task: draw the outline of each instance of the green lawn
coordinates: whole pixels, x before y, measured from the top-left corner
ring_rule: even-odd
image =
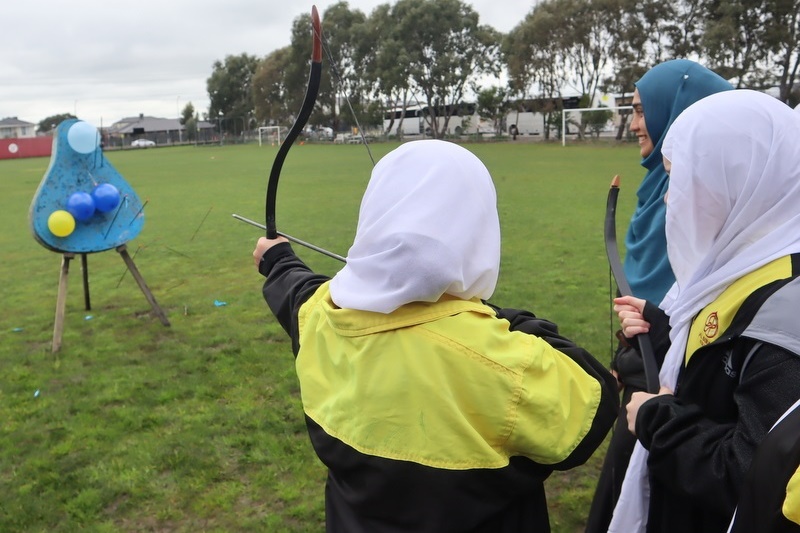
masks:
[[[3,311],[0,316],[0,531],[51,532],[86,531],[239,531],[308,532],[324,530],[323,471],[307,440],[289,343],[260,297],[261,278],[252,266],[251,251],[262,231],[231,218],[233,212],[262,222],[266,181],[277,147],[243,146],[167,148],[107,153],[107,157],[146,202],[144,230],[128,247],[141,273],[173,325],[162,327],[116,251],[92,254],[88,260],[92,310],[85,310],[79,260],[72,263],[62,348],[56,356],[50,353],[61,256],[38,245],[28,229],[27,210],[49,162],[47,158],[0,161],[0,238]],[[484,161],[496,180],[503,235],[501,276],[493,303],[526,308],[559,324],[562,331],[605,361],[609,360],[609,278],[602,237],[606,193],[612,175],[619,173],[623,180],[618,227],[621,237],[634,203],[634,191],[643,173],[635,146],[570,146],[487,142],[466,145]],[[277,221],[280,230],[345,256],[353,236],[360,199],[372,165],[363,146],[297,145],[289,153],[279,188]],[[554,532],[578,532],[587,512],[602,454],[598,452],[587,466],[551,477],[547,486]],[[295,247],[313,268],[332,275],[341,264],[333,259]],[[397,145],[372,144],[376,160]]]

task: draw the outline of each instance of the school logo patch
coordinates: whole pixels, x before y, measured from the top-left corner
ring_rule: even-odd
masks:
[[[713,339],[716,335],[718,331],[719,327],[719,321],[718,316],[716,312],[712,312],[706,319],[704,326],[704,332],[705,336],[709,339]]]

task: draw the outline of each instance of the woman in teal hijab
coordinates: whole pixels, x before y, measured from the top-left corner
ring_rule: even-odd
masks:
[[[631,220],[625,240],[626,250],[624,269],[634,295],[659,305],[675,279],[667,258],[664,226],[666,209],[664,198],[668,185],[668,176],[664,169],[661,151],[662,142],[670,126],[680,113],[693,103],[709,95],[734,88],[728,82],[715,73],[692,61],[684,59],[676,59],[659,64],[646,73],[635,85],[636,89],[633,99],[634,115],[630,128],[639,138],[642,159],[641,164],[647,172],[637,191],[638,204]]]
[[[679,114],[696,101],[715,93],[733,89],[732,85],[715,73],[690,60],[678,59],[658,64],[650,70],[636,83],[632,103],[634,110],[630,131],[638,137],[643,166],[647,172],[637,191],[638,202],[625,238],[626,251],[624,270],[634,295],[656,304],[660,303],[675,280],[667,255],[665,231],[666,206],[664,199],[668,186],[668,175],[664,169],[661,148],[668,129]],[[587,522],[586,533],[606,533],[636,439],[628,430],[625,409],[632,393],[645,389],[644,372],[640,354],[634,350],[620,347],[615,355],[612,368],[623,391],[621,408],[603,466]]]

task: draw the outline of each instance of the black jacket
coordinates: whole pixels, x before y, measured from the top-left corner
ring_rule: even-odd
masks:
[[[651,487],[648,532],[725,533],[738,501],[744,478],[757,447],[774,423],[800,396],[800,344],[793,339],[800,339],[800,323],[797,319],[800,291],[800,261],[793,256],[791,276],[768,284],[754,291],[744,301],[727,329],[714,341],[696,350],[680,372],[675,394],[658,396],[644,403],[639,410],[636,421],[636,436],[649,452],[648,463]],[[655,305],[649,304],[645,309],[645,318],[663,332],[666,317]]]

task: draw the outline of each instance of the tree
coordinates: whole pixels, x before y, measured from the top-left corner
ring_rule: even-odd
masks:
[[[390,115],[390,121],[385,133],[390,134],[394,130],[401,139],[403,135],[403,125],[408,107],[415,101],[420,104],[413,91],[410,67],[411,62],[405,46],[405,39],[398,29],[389,4],[382,4],[373,10],[365,25],[364,40],[372,45],[360,48],[359,63],[364,66],[363,73],[364,78],[372,87],[372,95],[385,102],[382,110]],[[399,117],[395,125],[395,111],[400,108]]]
[[[587,111],[582,113],[582,123],[595,137],[599,137],[600,134],[613,117],[613,112],[610,110],[601,110]]]
[[[476,86],[475,91],[477,95],[477,112],[481,118],[487,119],[492,121],[494,131],[496,136],[500,136],[505,127],[504,120],[510,108],[510,104],[506,90],[498,87],[493,87],[482,89]]]
[[[557,41],[563,51],[568,74],[567,84],[575,89],[584,100],[586,108],[591,106],[599,94],[601,84],[611,69],[611,61],[621,47],[620,38],[621,31],[622,5],[618,0],[560,0],[558,4],[565,23],[558,28]],[[584,137],[585,123],[581,120],[579,136]]]
[[[211,75],[207,80],[207,90],[210,98],[209,115],[210,120],[219,120],[221,129],[232,130],[234,134],[240,133],[243,128],[247,117],[251,116],[254,110],[252,94],[252,80],[260,61],[254,56],[243,53],[237,56],[230,55],[225,58],[224,62],[215,61]]]
[[[649,23],[646,27],[664,29],[663,33],[659,31],[655,35],[657,43],[666,43],[667,54],[663,56],[660,52],[652,55],[650,67],[668,58],[692,57],[701,55],[701,42],[703,35],[706,12],[701,3],[694,0],[680,0],[673,2],[661,2],[648,0],[648,3],[642,6],[642,13]],[[659,51],[664,49],[658,47]]]
[[[795,89],[800,66],[800,0],[772,0],[768,9],[772,16],[769,20],[765,38],[768,49],[768,64],[773,65],[773,70],[779,90],[779,99],[786,103],[797,105],[797,99],[791,95]]]
[[[392,8],[392,17],[396,22],[394,34],[404,45],[406,53],[411,84],[418,88],[427,107],[426,121],[434,137],[443,138],[451,118],[463,101],[468,82],[480,74],[493,72],[496,67],[499,37],[489,26],[479,26],[477,13],[468,5],[458,0],[399,0]]]
[[[271,125],[288,122],[292,117],[292,112],[287,108],[286,101],[288,100],[284,73],[287,69],[291,54],[290,47],[284,47],[269,54],[259,65],[253,78],[252,87],[252,94],[255,112],[255,117],[258,124]]]
[[[563,23],[561,9],[559,0],[546,0],[537,4],[521,23],[511,31],[504,42],[504,55],[510,78],[510,86],[516,94],[524,97],[528,95],[539,97],[532,101],[519,100],[516,106],[518,111],[530,111],[542,113],[544,118],[544,139],[549,140],[551,126],[561,129],[561,88],[566,85],[567,74],[563,49],[560,44],[559,27]]]
[[[285,62],[283,61],[282,81],[283,85],[281,103],[285,110],[275,110],[275,120],[284,126],[288,127],[292,125],[304,99],[308,81],[312,50],[312,24],[310,14],[304,13],[295,19],[292,29],[291,44]],[[324,68],[327,58],[323,56],[323,73],[317,100],[308,122],[312,124],[324,124],[328,123],[324,109],[326,102],[326,94],[330,94],[331,88],[331,77],[326,73]],[[323,51],[327,40],[328,21],[323,18],[322,25]]]
[[[59,124],[65,120],[77,118],[76,116],[70,113],[63,113],[47,117],[39,122],[37,126],[36,132],[41,134],[48,133],[55,130]]]
[[[190,100],[184,107],[181,113],[181,118],[179,119],[179,123],[185,126],[189,120],[193,118],[195,113],[195,108]]]
[[[734,0],[723,2],[716,0],[707,0],[701,3],[705,9],[706,19],[702,41],[704,52],[710,61],[709,67],[723,77],[732,81],[736,88],[753,87],[764,87],[768,82],[770,75],[765,62],[768,50],[767,45],[769,22],[772,18],[768,10],[770,6],[763,0]]]
[[[347,2],[339,2],[327,8],[324,15],[329,77],[330,83],[320,97],[335,132],[361,124],[361,117],[366,120],[366,113],[369,106],[369,84],[363,75],[363,68],[358,59],[372,46],[367,44],[366,36],[370,33],[366,21],[366,17],[362,11],[349,9]]]
[[[619,24],[615,25],[618,33],[617,45],[612,52],[610,75],[601,82],[601,90],[606,93],[618,93],[623,100],[635,90],[634,83],[654,64],[661,61],[665,44],[669,40],[665,37],[668,29],[661,23],[664,10],[669,8],[669,3],[652,0],[623,0],[620,6],[621,10]],[[629,114],[621,114],[615,138],[620,141],[625,134]]]

